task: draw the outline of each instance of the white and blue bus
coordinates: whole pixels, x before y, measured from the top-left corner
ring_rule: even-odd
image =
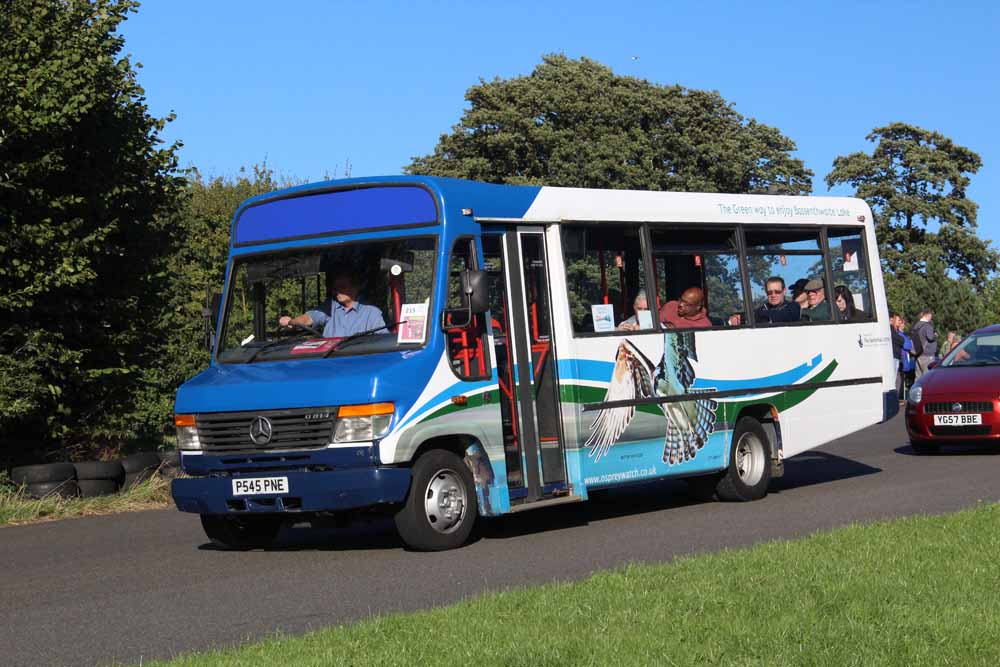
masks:
[[[587,499],[592,490],[670,477],[685,478],[696,492],[734,501],[761,499],[787,458],[891,417],[898,408],[885,298],[870,210],[861,199],[684,193],[496,185],[441,178],[406,176],[330,181],[250,198],[234,214],[225,288],[218,311],[210,367],[184,384],[176,394],[175,421],[185,478],[174,481],[173,496],[179,510],[200,514],[208,538],[230,548],[268,545],[284,523],[321,523],[366,509],[391,513],[404,543],[415,549],[440,550],[463,545],[478,518]]]

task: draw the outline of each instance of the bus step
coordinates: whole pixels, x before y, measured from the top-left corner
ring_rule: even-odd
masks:
[[[575,502],[579,502],[583,500],[582,496],[574,495],[560,496],[562,497],[546,498],[541,500],[512,505],[510,511],[512,513],[530,510]]]

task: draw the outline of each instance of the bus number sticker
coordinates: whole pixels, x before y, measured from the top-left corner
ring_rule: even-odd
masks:
[[[425,338],[428,303],[414,303],[402,304],[397,339],[397,343],[423,343]]]

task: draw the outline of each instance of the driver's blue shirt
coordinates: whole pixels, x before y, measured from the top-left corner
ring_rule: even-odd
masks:
[[[350,308],[346,308],[334,299],[330,299],[318,309],[307,312],[313,323],[314,327],[323,326],[323,336],[328,338],[339,337],[344,337],[374,329],[383,328],[385,324],[381,311],[376,307],[362,304],[356,301]]]

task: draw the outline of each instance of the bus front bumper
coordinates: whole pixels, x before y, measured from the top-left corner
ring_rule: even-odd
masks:
[[[174,479],[172,485],[172,496],[179,511],[203,514],[243,514],[253,512],[314,512],[346,510],[404,501],[410,484],[411,472],[408,468],[363,467],[328,471],[279,471],[260,473]],[[261,480],[285,478],[287,491],[282,493],[254,493],[247,495],[236,495],[236,486],[247,487],[235,481]]]

